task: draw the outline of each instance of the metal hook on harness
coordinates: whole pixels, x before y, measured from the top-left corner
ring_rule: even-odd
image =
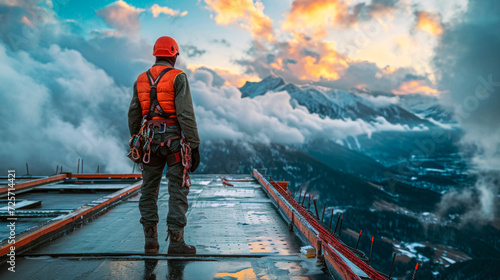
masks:
[[[144,154],[143,161],[144,164],[148,164],[150,161],[150,150],[149,152]]]
[[[190,178],[189,174],[191,165],[191,148],[190,144],[187,140],[183,132],[181,132],[181,139],[180,143],[181,147],[181,158],[182,164],[184,168],[183,173],[183,181],[182,185],[184,188],[184,186],[189,188],[191,184]]]
[[[141,122],[141,127],[142,125],[141,131],[142,129],[148,120],[148,115],[144,115]]]
[[[134,149],[133,147],[131,151],[132,153],[132,159],[135,160],[139,160],[140,158],[140,153],[138,149],[134,147]]]
[[[149,123],[147,127],[147,138],[153,138],[154,136],[154,125],[150,123]]]
[[[165,123],[163,123],[163,124],[159,126],[159,128],[158,133],[165,133],[167,128],[167,124]],[[163,127],[163,130],[160,129]]]
[[[148,164],[150,162],[151,146],[150,148],[152,139],[150,138],[148,138],[144,147],[145,148],[144,151],[146,151],[146,152],[143,157],[143,163]]]

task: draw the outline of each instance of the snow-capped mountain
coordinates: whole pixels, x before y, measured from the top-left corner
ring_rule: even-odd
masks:
[[[271,76],[268,77],[259,82],[249,82],[247,81],[243,87],[239,89],[242,93],[242,97],[248,97],[252,98],[256,96],[262,95],[269,91],[277,91],[273,89],[275,89],[279,88],[285,84],[283,80],[280,78],[278,78]]]
[[[437,97],[419,94],[411,94],[407,95],[400,96],[400,106],[416,114],[421,117],[428,119],[432,119],[436,121],[447,123],[453,123],[453,109],[445,106],[441,103]]]
[[[259,82],[246,82],[244,86],[240,88],[243,97],[253,98],[271,92],[287,91],[291,97],[291,103],[294,107],[300,105],[306,107],[311,113],[315,113],[323,117],[328,117],[334,119],[360,119],[370,122],[375,121],[381,117],[385,118],[389,123],[407,125],[411,127],[418,126],[434,126],[434,123],[428,120],[429,117],[440,121],[449,119],[445,112],[435,100],[427,100],[424,96],[420,101],[418,96],[414,96],[413,99],[405,98],[403,103],[398,96],[392,95],[373,95],[365,93],[355,93],[336,89],[332,89],[316,86],[297,86],[293,84],[287,84],[279,77],[270,76]]]

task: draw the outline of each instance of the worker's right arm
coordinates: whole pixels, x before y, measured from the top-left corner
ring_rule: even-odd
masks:
[[[128,122],[130,134],[133,135],[138,133],[140,129],[142,120],[142,108],[141,110],[140,102],[138,97],[137,86],[135,82],[134,85],[133,96],[129,107],[128,116]]]
[[[199,146],[200,142],[194,110],[193,105],[189,84],[185,73],[180,73],[182,74],[177,75],[174,82],[175,94],[175,99],[176,115],[180,125],[188,140],[191,146],[191,148],[195,149]]]

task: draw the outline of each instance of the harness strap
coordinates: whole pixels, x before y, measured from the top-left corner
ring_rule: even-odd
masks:
[[[147,74],[148,80],[150,84],[150,104],[151,104],[149,112],[146,118],[148,119],[152,119],[153,117],[158,116],[167,119],[176,114],[166,113],[161,107],[157,99],[157,86],[162,77],[169,71],[175,68],[171,67],[168,67],[161,71],[159,75],[154,80],[149,68],[147,72]],[[155,111],[157,110],[158,112]]]
[[[147,121],[147,125],[151,125],[154,127],[160,127],[164,126],[168,127],[173,126],[179,126],[179,122],[178,122],[177,118],[170,118],[168,119],[159,119],[149,120]]]
[[[167,156],[166,159],[168,168],[169,167],[175,165],[181,162],[182,161],[181,152],[178,152]]]

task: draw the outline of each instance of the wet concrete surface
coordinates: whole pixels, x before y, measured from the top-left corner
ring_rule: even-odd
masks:
[[[24,209],[20,209],[19,207],[15,207],[16,210],[36,211],[37,210],[73,210],[85,205],[86,204],[112,193],[111,191],[101,191],[94,193],[59,193],[58,191],[42,192],[35,191],[37,192],[29,192],[18,194],[15,197],[18,202],[23,200],[34,201],[41,201],[41,205],[34,208]],[[16,229],[16,233],[19,233],[54,218],[55,217],[38,217],[34,214],[33,217],[18,218]],[[9,234],[9,227],[8,229],[9,222],[5,218],[5,217],[0,220],[0,237],[6,238]],[[47,186],[58,185],[58,183],[50,184]]]
[[[250,178],[250,182],[231,182],[235,187],[223,186],[219,175],[193,175],[189,199],[188,225],[185,229],[185,242],[196,246],[199,255],[187,258],[167,255],[166,228],[165,222],[168,206],[167,180],[162,181],[158,205],[160,220],[158,227],[160,246],[159,256],[143,255],[144,240],[138,207],[139,194],[116,206],[98,218],[41,248],[30,251],[26,257],[18,256],[15,273],[7,273],[7,264],[0,266],[0,279],[331,279],[315,266],[315,260],[306,258],[299,253],[301,242],[294,234],[288,231],[288,227],[261,188],[259,184],[248,176],[232,176],[236,179]]]
[[[26,199],[32,201],[41,201],[41,206],[36,208],[30,210],[51,209],[76,209],[86,204],[112,193],[112,191],[101,191],[94,193],[61,193],[57,191],[52,191],[50,192],[31,192],[23,193],[16,195],[16,200]]]

